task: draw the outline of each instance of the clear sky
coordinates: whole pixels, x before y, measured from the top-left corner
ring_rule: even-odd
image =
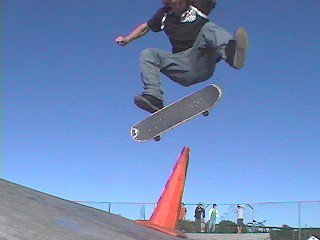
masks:
[[[268,0],[218,1],[217,8],[210,14],[210,20],[232,32],[240,25],[248,31],[250,44],[246,66],[240,71],[234,70],[223,62],[219,63],[214,76],[206,82],[188,88],[178,85],[163,77],[167,104],[172,102],[211,83],[217,83],[224,91],[220,102],[208,118],[199,117],[164,135],[161,142],[136,143],[130,136],[130,126],[146,117],[147,113],[135,107],[133,97],[141,92],[139,65],[139,54],[146,47],[156,47],[170,51],[170,46],[164,33],[150,33],[125,47],[118,46],[114,41],[117,36],[126,34],[141,23],[148,20],[162,4],[160,0],[132,0],[128,1],[92,0],[2,0],[2,178],[64,198],[74,200],[142,202],[156,202],[183,147],[191,147],[190,161],[184,198],[185,203],[209,202],[224,203],[311,200],[320,200],[320,107],[320,47],[319,43],[320,15],[320,2],[316,0],[301,1],[295,0]]]

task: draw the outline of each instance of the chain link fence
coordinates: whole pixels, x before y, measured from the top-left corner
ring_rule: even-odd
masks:
[[[245,206],[245,212],[244,223],[246,226],[245,231],[249,233],[277,231],[292,231],[290,239],[297,240],[309,239],[304,235],[313,235],[311,233],[320,231],[320,200],[316,201],[275,202],[251,203],[236,203],[232,204],[216,203],[218,208],[219,214],[216,224],[227,222],[237,223],[236,222],[237,215],[235,210],[237,205],[238,204]],[[133,220],[141,219],[145,220],[149,219],[157,203],[143,203],[121,202],[100,202],[78,201],[78,203],[106,211]],[[185,203],[187,209],[186,218],[187,221],[194,221],[194,211],[197,205],[192,203]],[[207,222],[209,210],[214,203],[204,203],[206,210],[206,220]]]

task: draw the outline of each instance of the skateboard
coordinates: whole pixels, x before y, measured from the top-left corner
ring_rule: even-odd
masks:
[[[221,96],[221,89],[216,85],[212,84],[181,99],[163,108],[149,116],[145,119],[134,125],[131,129],[131,135],[133,139],[139,142],[144,142],[153,139],[158,142],[161,138],[160,136],[166,132],[195,117],[201,114],[205,116],[209,116],[209,111],[217,104]]]

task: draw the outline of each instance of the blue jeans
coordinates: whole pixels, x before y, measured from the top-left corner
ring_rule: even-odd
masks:
[[[209,222],[209,227],[208,225],[209,230],[208,228],[209,232],[214,232],[215,230],[216,218],[211,218]]]
[[[201,29],[193,46],[185,51],[174,54],[173,53],[153,48],[149,48],[142,51],[140,59],[141,77],[144,88],[143,94],[149,94],[161,100],[163,100],[164,91],[161,85],[160,73],[164,74],[173,81],[183,86],[188,86],[207,80],[213,75],[216,64],[221,58],[226,59],[224,48],[233,37],[229,32],[210,22],[207,22]]]

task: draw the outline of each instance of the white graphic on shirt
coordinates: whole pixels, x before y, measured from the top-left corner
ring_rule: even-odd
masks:
[[[192,22],[196,20],[197,19],[197,15],[205,19],[209,19],[210,18],[195,7],[191,5],[189,9],[181,15],[180,20],[180,22],[184,23],[185,22]],[[168,12],[170,13],[165,13],[161,21],[161,29],[164,29],[165,21],[167,17],[168,14],[172,14],[172,12]]]
[[[203,13],[198,9],[195,7],[191,5],[189,9],[184,13],[181,16],[181,20],[179,21],[184,22],[192,22],[196,20],[197,16],[197,15],[205,19],[208,19],[208,16]]]
[[[195,10],[191,8],[190,9],[186,11],[186,12],[181,15],[181,17],[180,22],[184,23],[185,22],[194,22],[196,20],[197,16],[197,14]]]

